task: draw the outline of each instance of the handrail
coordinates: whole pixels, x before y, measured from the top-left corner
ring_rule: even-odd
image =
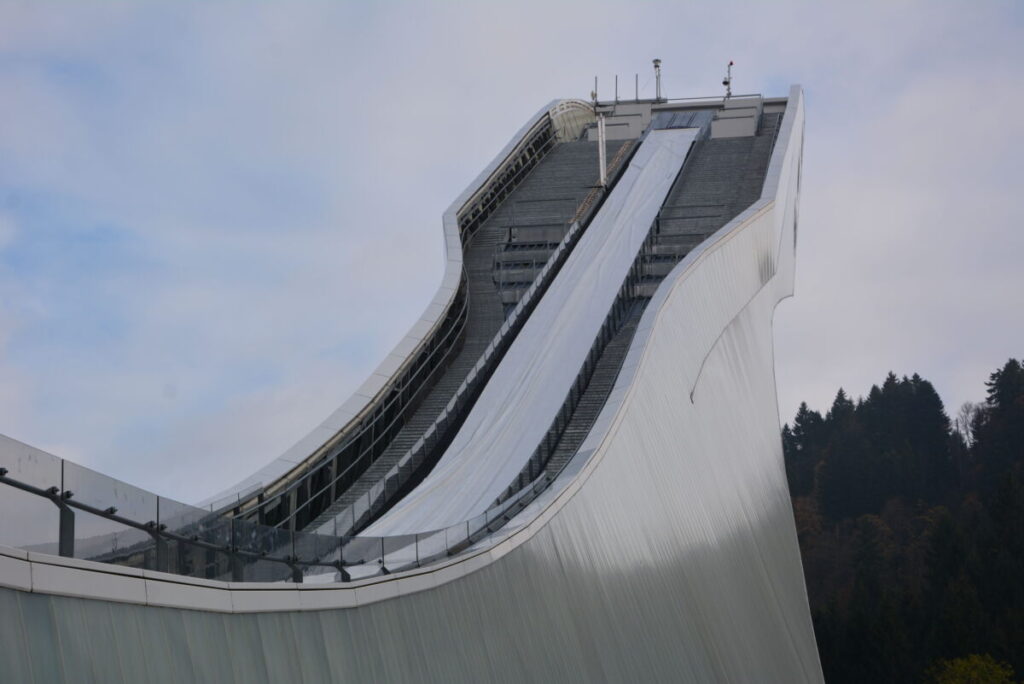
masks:
[[[360,415],[350,421],[332,440],[333,444],[326,444],[320,449],[323,453],[322,457],[298,465],[293,469],[287,483],[277,482],[252,492],[247,498],[234,504],[233,509],[244,515],[258,515],[278,505],[280,501],[305,486],[311,477],[325,467],[330,467],[330,461],[342,450],[361,439],[368,433],[374,435],[371,445],[376,447],[403,416],[396,416],[382,429],[375,418],[364,424],[369,416],[385,415],[399,400],[403,400],[403,406],[411,406],[434,371],[448,359],[455,346],[451,346],[432,366],[433,355],[429,355],[416,369],[411,376],[399,379],[387,384],[378,391],[377,398],[390,392],[394,395],[384,403],[372,400]],[[540,153],[545,154],[553,145],[553,125],[550,112],[537,122],[476,192],[469,197],[457,214],[463,245],[481,224],[536,163],[521,163],[520,156],[529,150],[542,138]],[[409,399],[402,394],[426,366],[431,366],[430,373]],[[307,509],[314,497],[323,493],[325,488],[321,487],[315,495],[311,495],[293,507],[296,511],[300,508]],[[351,465],[363,461],[366,448],[344,469],[346,474],[351,471]],[[466,278],[464,269],[460,279],[461,287],[465,285]],[[459,333],[465,328],[465,320],[459,320]],[[423,348],[436,340],[424,338]],[[437,346],[449,339],[450,335],[446,333]],[[337,475],[330,479],[335,483],[343,476]],[[420,355],[415,352],[408,357],[413,360]],[[294,520],[291,510],[285,520]],[[391,377],[400,376],[401,368]],[[458,319],[466,309],[464,305]]]
[[[379,442],[387,437],[394,437],[388,433],[404,417],[396,415],[372,440],[346,468],[327,485],[313,494],[309,494],[306,501],[289,513],[286,519],[274,524],[278,526],[292,519],[318,496],[342,479],[376,447]],[[430,369],[429,373],[417,383],[413,394],[405,401],[409,406],[414,405],[420,394],[429,389],[432,376],[446,367],[443,363],[439,363]],[[457,327],[449,329],[441,340],[439,346],[453,336],[458,336],[465,328],[468,318],[464,316],[468,311],[468,296],[466,296],[456,318],[462,322]],[[297,479],[278,492],[273,499],[267,499],[257,504],[256,509],[269,507],[282,497],[287,495],[305,483],[305,479]],[[376,431],[379,426],[373,424],[363,429],[341,447],[342,448],[356,442],[361,435],[372,430]],[[413,386],[414,375],[404,380],[398,389]],[[382,411],[398,400],[396,396],[387,404],[381,407]],[[427,365],[422,363],[415,373],[421,373]],[[449,349],[449,353],[454,348],[453,344]],[[448,353],[442,359],[447,359]],[[370,459],[371,463],[376,459]]]
[[[233,545],[219,545],[199,539],[197,535],[189,536],[167,530],[166,526],[153,521],[143,523],[118,515],[115,507],[102,509],[76,501],[71,491],[61,491],[55,486],[45,490],[7,476],[8,469],[0,467],[0,483],[7,485],[36,496],[50,500],[64,512],[70,507],[143,532],[152,537],[156,543],[158,566],[165,564],[166,548],[161,546],[160,540],[169,540],[202,549],[226,554],[232,558],[271,562],[286,565],[291,571],[292,581],[301,582],[302,575],[298,568],[305,567],[329,567],[333,570],[344,572],[341,563],[325,563],[301,560],[294,556],[276,556],[246,550]],[[60,545],[60,556],[74,556],[74,544],[73,527],[69,531],[66,527],[69,523],[73,526],[73,517],[66,514],[61,516]],[[244,581],[240,575],[233,574],[233,581]],[[234,522],[234,518],[227,518],[229,522]]]
[[[565,132],[558,128],[558,118],[582,113],[592,116],[589,106],[581,101],[561,101],[546,113],[522,136],[519,142],[487,178],[477,191],[470,196],[456,214],[463,245],[548,151],[554,147],[556,137]],[[393,438],[391,431],[405,416],[396,416],[383,428],[374,420],[329,449],[325,448],[323,458],[303,463],[304,470],[281,488],[268,487],[253,493],[248,500],[233,507],[242,514],[259,516],[277,506],[279,502],[299,491],[315,476],[331,466],[330,462],[340,451],[362,439],[368,432],[373,436],[370,445],[362,449],[341,472],[329,474],[327,484],[319,486],[315,493],[307,492],[304,500],[294,502],[278,525],[286,523],[292,525],[300,511],[310,510],[319,497],[345,479],[370,457],[366,467],[375,460],[372,456],[374,448]],[[383,388],[377,393],[390,392],[396,393],[386,404],[373,406],[373,414],[384,415],[402,396],[402,392],[411,385],[415,378],[429,362],[425,360],[417,369],[415,374]],[[403,401],[403,406],[412,406],[435,373],[450,357],[454,344],[433,366],[411,396]],[[588,210],[593,201],[593,191],[577,209],[576,216]],[[441,346],[451,336],[447,332],[437,346]],[[460,320],[459,333],[465,328],[466,320]],[[613,161],[618,161],[624,153],[625,145]],[[461,286],[465,286],[466,275],[463,269]],[[268,491],[273,493],[269,499],[263,495]],[[573,118],[574,126],[580,124]],[[463,312],[467,309],[464,301]]]
[[[490,369],[499,361],[532,310],[548,288],[583,233],[589,220],[602,204],[608,193],[608,188],[595,187],[577,206],[573,214],[575,219],[564,237],[518,302],[483,354],[477,365],[461,383],[448,407],[442,410],[424,434],[378,482],[384,484],[376,489],[372,488],[336,516],[319,527],[318,532],[331,525],[333,534],[353,534],[371,520],[374,513],[382,510],[390,496],[398,492],[408,481],[429,452],[441,441],[441,436],[455,427],[450,421],[451,416],[460,412],[466,400],[476,392],[482,376],[489,376]],[[631,144],[623,145],[613,162],[620,164],[611,167],[613,174],[609,189],[625,170],[636,147]],[[345,526],[339,529],[338,522],[343,520]]]

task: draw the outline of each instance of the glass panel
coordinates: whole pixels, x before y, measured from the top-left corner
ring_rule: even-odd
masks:
[[[359,521],[368,513],[369,507],[369,492],[359,497],[352,505],[353,517],[355,521]]]
[[[314,582],[318,583],[325,582],[333,582],[340,581],[340,577],[337,569],[331,567],[317,566],[312,566],[303,569],[303,575],[307,582]]]
[[[357,537],[349,539],[342,549],[342,561],[346,566],[350,565],[355,566],[373,564],[377,564],[380,559],[381,553],[381,542],[380,538],[374,537]]]
[[[61,487],[61,460],[57,457],[4,436],[0,435],[0,466],[8,470],[8,477],[44,490],[54,486]]]
[[[243,571],[241,581],[250,582],[271,582],[290,581],[292,576],[292,569],[287,565],[282,563],[263,560],[246,560],[243,564]]]
[[[446,538],[446,532],[442,530],[417,535],[417,550],[419,561],[421,565],[447,557]]]
[[[146,491],[66,460],[64,466],[64,490],[72,492],[74,501],[103,510],[114,506],[117,515],[140,523],[145,523],[157,520],[157,496]]]
[[[487,511],[471,519],[468,523],[468,532],[471,542],[475,542],[478,541],[487,534],[487,529],[486,527],[488,522]]]
[[[369,501],[371,507],[377,503],[377,502],[384,493],[384,481],[378,481],[369,488]]]
[[[340,546],[340,539],[336,536],[332,536],[317,534],[295,533],[295,546],[296,556],[301,560],[309,562],[331,562],[337,558],[336,552]]]
[[[75,522],[75,534],[74,557],[84,559],[138,568],[155,567],[155,546],[151,536],[143,531],[114,522],[108,519],[79,510],[74,510]]]
[[[461,551],[467,541],[466,527],[465,523],[459,523],[451,527],[445,529],[446,550],[450,553]]]
[[[174,543],[169,546],[170,566],[180,574],[199,578],[216,579],[227,581],[231,580],[230,567],[227,554],[186,543]]]
[[[257,491],[262,487],[261,482],[248,486],[238,492],[226,495],[212,502],[204,508],[214,512],[226,509]]]
[[[416,535],[398,535],[384,538],[383,550],[384,556],[384,565],[390,573],[417,567],[418,563],[416,541]]]
[[[172,500],[160,497],[158,501],[158,522],[165,527],[167,531],[189,537],[195,533],[201,521],[211,516],[207,511]]]
[[[57,506],[47,498],[28,493],[10,486],[0,484],[0,544],[54,555],[58,554],[59,514]]]

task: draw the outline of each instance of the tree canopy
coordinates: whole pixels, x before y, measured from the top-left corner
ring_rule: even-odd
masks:
[[[989,376],[985,401],[964,406],[952,423],[933,384],[917,375],[898,377],[891,372],[863,398],[854,400],[841,388],[824,416],[802,403],[782,434],[785,462],[817,638],[826,680],[833,684],[848,682],[1013,682],[1013,671],[1024,671],[1024,367],[1013,358]]]

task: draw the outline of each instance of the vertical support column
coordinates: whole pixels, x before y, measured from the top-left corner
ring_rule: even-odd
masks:
[[[599,172],[600,184],[602,188],[607,187],[607,170],[606,147],[606,137],[605,118],[603,114],[599,114],[597,122],[598,130],[598,142]]]
[[[60,556],[67,557],[74,557],[75,534],[74,530],[75,524],[75,515],[71,508],[62,502],[57,502],[59,510],[59,537],[58,552]]]

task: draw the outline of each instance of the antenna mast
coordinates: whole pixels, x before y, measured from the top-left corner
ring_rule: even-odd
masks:
[[[659,103],[662,99],[661,94],[661,60],[656,58],[653,62],[655,72],[656,88],[656,96],[655,101]]]
[[[726,76],[721,83],[726,87],[726,92],[725,99],[727,100],[732,97],[731,87],[732,81],[731,70],[734,63],[731,59],[727,66],[727,72]]]

